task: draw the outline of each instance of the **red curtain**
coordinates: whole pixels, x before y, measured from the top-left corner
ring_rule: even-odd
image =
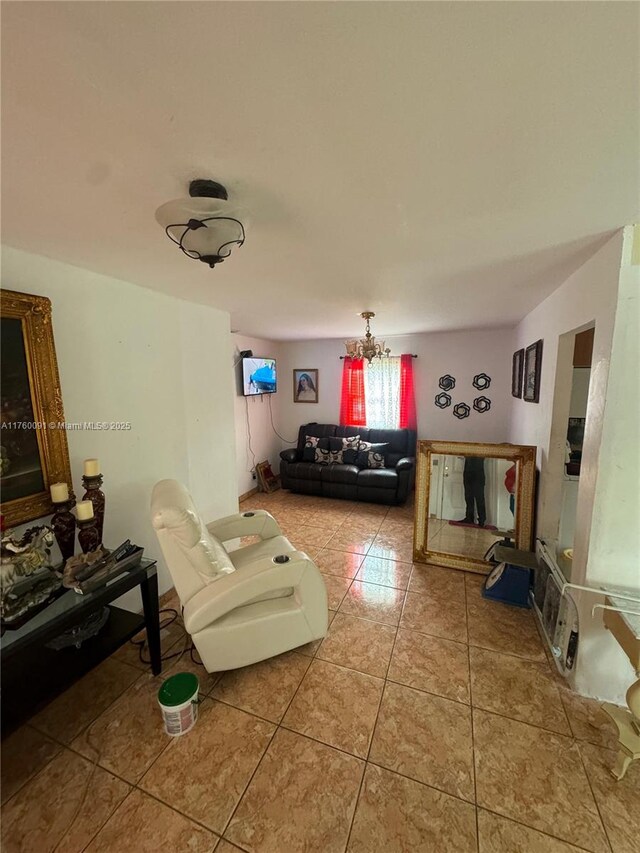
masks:
[[[345,356],[343,370],[340,411],[340,425],[366,426],[366,415],[364,381],[363,360]]]
[[[411,354],[401,354],[400,379],[400,413],[399,428],[403,428],[417,430],[416,404],[415,399],[413,373],[413,359]]]

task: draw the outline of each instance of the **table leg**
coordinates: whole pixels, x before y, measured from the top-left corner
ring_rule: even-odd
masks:
[[[157,574],[154,574],[141,582],[140,586],[146,627],[146,631],[153,675],[159,675],[162,669],[161,654],[161,646],[159,620],[159,607]]]

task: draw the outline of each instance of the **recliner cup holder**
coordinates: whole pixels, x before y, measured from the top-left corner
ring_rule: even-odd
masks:
[[[246,512],[242,513],[242,517],[248,518],[249,517],[254,517],[255,515],[255,513],[251,511]]]
[[[289,556],[285,554],[280,554],[282,555],[277,555],[272,558],[273,563],[282,564],[289,562],[290,558]]]

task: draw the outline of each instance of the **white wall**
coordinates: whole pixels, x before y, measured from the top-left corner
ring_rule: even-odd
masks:
[[[632,294],[632,278],[637,301],[637,273],[621,271],[624,232],[620,231],[548,298],[533,310],[516,328],[515,348],[525,347],[540,338],[544,339],[540,404],[513,400],[510,436],[514,443],[537,444],[541,470],[537,525],[537,535],[550,540],[557,540],[562,494],[564,452],[571,391],[574,334],[568,334],[595,323],[595,331],[587,416],[576,516],[572,581],[578,584],[616,583],[630,572],[620,566],[637,567],[640,554],[630,531],[637,531],[638,505],[623,497],[637,493],[637,377],[628,370],[637,358],[638,312]],[[620,702],[633,678],[630,663],[614,639],[603,627],[601,615],[591,616],[591,605],[600,599],[592,594],[574,593],[580,612],[580,645],[574,684],[580,693]],[[611,531],[612,516],[623,522],[614,529],[617,537],[622,526],[627,532],[611,550],[611,538],[604,533],[603,524]],[[612,348],[618,340],[617,366],[612,360]],[[626,280],[617,313],[619,283]],[[618,463],[627,456],[632,460],[628,467]]]
[[[559,288],[524,318],[516,328],[514,349],[525,347],[543,338],[540,401],[536,404],[513,398],[511,409],[510,440],[514,443],[530,444],[538,447],[537,461],[541,472],[538,507],[538,534],[553,539],[557,534],[562,479],[551,474],[562,470],[573,373],[573,356],[574,336],[567,333],[595,324],[592,370],[591,394],[605,393],[608,373],[620,266],[622,235],[619,231]],[[581,489],[585,494],[585,503],[592,505],[597,456],[600,440],[601,421],[590,416],[586,429],[581,470]],[[564,403],[566,410],[563,418],[557,410],[557,431],[552,435],[552,423],[556,390],[559,406]],[[560,374],[556,376],[559,363],[561,368]],[[574,554],[574,574],[577,567]]]
[[[633,265],[630,258],[634,234],[631,228],[625,230],[625,242],[621,272],[599,460],[599,470],[592,522],[588,572],[589,583],[604,581],[636,589],[640,595],[640,386],[637,373],[640,362],[640,258]],[[635,226],[635,240],[640,251],[640,226]]]
[[[282,399],[289,393],[290,388],[289,377],[282,365],[282,352],[283,344],[263,339],[252,338],[235,333],[231,337],[232,347],[231,374],[234,391],[234,408],[236,451],[236,485],[238,497],[257,487],[257,483],[253,478],[251,473],[256,463],[266,460],[270,461],[273,471],[277,474],[279,470],[279,452],[284,445],[271,426],[271,410],[277,428],[278,414]],[[244,350],[252,350],[256,357],[272,357],[276,359],[277,379],[278,386],[275,394],[246,397],[242,396],[242,382],[240,357],[239,353]]]
[[[3,246],[2,257],[2,281],[5,288],[49,297],[52,303],[53,326],[66,420],[72,422],[97,421],[131,421],[131,432],[74,431],[67,434],[76,498],[82,497],[82,460],[90,456],[101,459],[106,503],[104,542],[111,547],[127,538],[145,547],[146,556],[158,558],[160,592],[172,587],[149,517],[149,500],[153,484],[164,477],[176,478],[186,484],[205,517],[215,518],[237,510],[232,384],[227,366],[230,347],[229,314],[176,299],[79,268]],[[138,593],[131,592],[124,603],[132,609],[140,609]]]
[[[394,355],[411,352],[419,356],[414,361],[414,369],[419,439],[494,442],[508,441],[511,383],[512,332],[508,329],[489,330],[410,335],[385,338]],[[295,443],[299,426],[310,421],[338,423],[343,362],[339,357],[345,352],[342,339],[282,343],[282,374],[291,378],[293,369],[319,368],[319,404],[294,403],[292,390],[285,387],[278,406],[278,430],[286,438]],[[456,378],[456,386],[452,393],[453,403],[466,402],[471,406],[474,398],[482,393],[493,402],[489,412],[481,414],[472,410],[469,418],[462,420],[453,417],[453,407],[442,410],[435,406],[434,399],[439,390],[438,379],[448,373]],[[487,373],[493,379],[490,388],[484,392],[477,391],[471,384],[473,376],[481,372]]]

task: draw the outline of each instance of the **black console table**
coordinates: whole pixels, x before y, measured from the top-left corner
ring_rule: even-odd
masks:
[[[153,675],[161,674],[161,657],[157,571],[155,561],[143,558],[140,563],[92,592],[82,595],[72,590],[67,591],[18,629],[6,631],[0,639],[0,651],[2,666],[2,732],[7,733],[108,656],[146,626]],[[105,606],[109,607],[109,618],[97,635],[84,641],[80,648],[72,647],[56,650],[47,647],[46,643],[84,620],[92,613]],[[131,613],[110,603],[136,586],[140,587],[144,614]]]

